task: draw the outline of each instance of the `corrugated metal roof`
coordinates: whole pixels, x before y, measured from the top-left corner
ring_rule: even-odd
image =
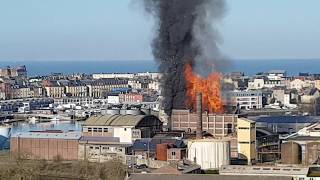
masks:
[[[76,140],[80,139],[81,135],[81,132],[66,132],[60,133],[36,132],[19,132],[21,133],[16,133],[10,136],[13,137],[29,138],[33,138],[48,139],[46,138],[53,139],[67,139]]]
[[[135,126],[144,118],[148,116],[146,115],[122,115],[119,114],[115,115],[108,115],[92,116],[85,121],[84,126]]]
[[[94,136],[82,136],[80,140],[81,141],[87,141],[102,142],[115,142],[119,143],[120,141],[119,137],[106,137],[98,136],[100,137]]]

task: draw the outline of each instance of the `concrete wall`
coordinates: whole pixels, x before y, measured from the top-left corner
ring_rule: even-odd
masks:
[[[119,137],[120,141],[120,142],[125,143],[132,143],[132,129],[129,127],[114,127],[113,134],[114,137]]]

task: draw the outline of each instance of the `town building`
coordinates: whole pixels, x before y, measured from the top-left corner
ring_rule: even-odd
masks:
[[[229,102],[231,102],[231,104],[235,104],[235,105],[239,106],[240,109],[247,109],[245,110],[252,109],[260,109],[263,107],[262,104],[262,92],[260,91],[229,91],[227,95],[229,99]]]
[[[92,78],[95,79],[106,79],[121,78],[130,79],[134,78],[135,75],[132,73],[101,73],[97,74],[92,74]]]
[[[26,66],[22,65],[24,66],[20,66],[13,68],[9,66],[8,66],[5,68],[1,68],[0,71],[0,76],[3,77],[9,78],[13,77],[17,77],[26,78],[27,76],[27,71]]]
[[[61,97],[65,96],[65,87],[58,81],[52,81],[46,80],[42,82],[44,83],[43,84],[47,97],[56,98],[63,98]]]
[[[270,71],[266,73],[268,79],[271,80],[280,80],[284,79],[287,75],[287,74],[285,70],[270,70]]]
[[[262,78],[256,78],[254,79],[249,81],[248,84],[248,89],[252,90],[256,90],[261,89],[265,87],[264,84],[265,80]]]
[[[29,87],[23,86],[13,86],[12,91],[12,95],[10,96],[14,99],[27,98],[33,97],[33,93]]]
[[[122,103],[139,103],[143,102],[143,95],[138,93],[127,93],[123,94],[119,94],[119,102]]]
[[[85,84],[78,80],[73,80],[75,81],[69,81],[65,87],[66,91],[66,96],[77,97],[87,97],[88,95],[88,88]]]
[[[114,89],[119,88],[127,88],[129,87],[128,82],[128,80],[124,79],[97,79],[87,84],[88,88],[88,95],[91,97],[97,98],[106,97],[108,92],[110,92]]]

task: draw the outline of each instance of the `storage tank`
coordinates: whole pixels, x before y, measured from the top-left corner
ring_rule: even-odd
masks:
[[[226,140],[208,139],[198,139],[196,140],[192,140],[188,141],[188,159],[200,165],[202,170],[203,169],[218,169],[223,165],[229,165],[230,163],[230,141]]]
[[[106,114],[111,115],[121,114],[120,113],[120,109],[116,109],[114,108],[112,109],[108,109],[106,110]]]
[[[318,162],[318,160],[319,162],[318,157],[320,157],[320,142],[309,142],[311,143],[307,143],[305,153],[306,157],[305,158],[305,163],[306,165],[319,164]]]
[[[288,142],[281,144],[281,160],[282,164],[300,164],[301,162],[301,147],[298,143],[291,141],[289,142]]]

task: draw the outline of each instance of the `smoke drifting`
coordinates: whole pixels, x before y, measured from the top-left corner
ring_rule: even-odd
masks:
[[[185,108],[186,104],[186,83],[184,71],[187,64],[191,65],[193,70],[198,74],[202,76],[206,76],[210,73],[221,70],[224,63],[224,58],[219,51],[218,44],[220,40],[215,27],[217,21],[222,18],[225,10],[225,4],[224,0],[144,0],[143,4],[146,11],[154,17],[156,21],[156,30],[154,39],[152,43],[152,48],[154,57],[159,65],[159,71],[163,73],[162,84],[162,94],[164,98],[163,103],[164,109],[170,116],[172,108]]]

